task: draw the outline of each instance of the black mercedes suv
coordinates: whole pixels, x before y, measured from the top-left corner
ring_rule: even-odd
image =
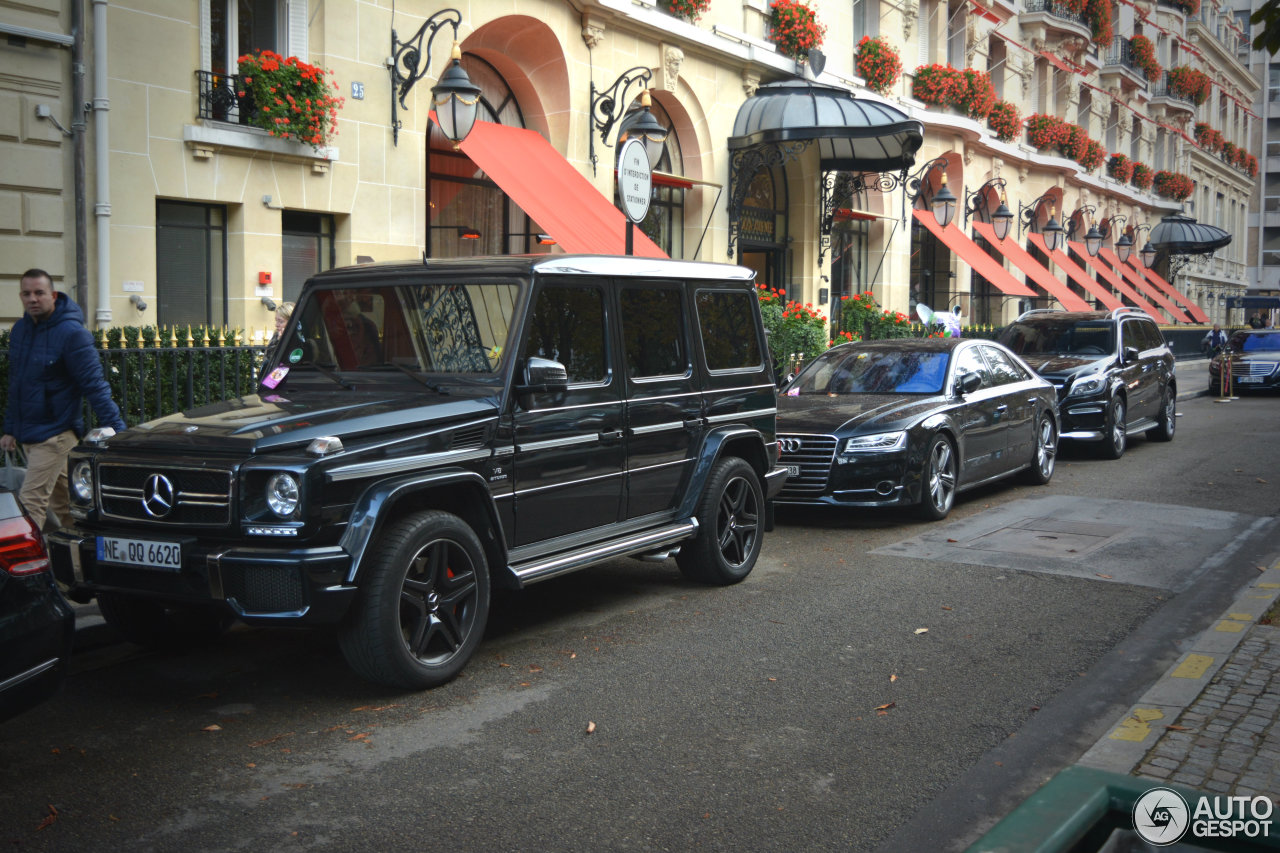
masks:
[[[1176,382],[1173,355],[1156,323],[1143,311],[1123,307],[1109,312],[1069,312],[1037,309],[1023,314],[1001,332],[998,340],[1021,357],[1057,388],[1062,439],[1096,442],[1103,456],[1113,459],[1123,456],[1129,436],[1142,432],[1155,441],[1172,441],[1176,426]]]
[[[74,600],[96,595],[104,618],[131,640],[151,646],[214,635],[236,618],[255,624],[335,625],[348,663],[372,681],[409,689],[432,687],[457,675],[482,639],[493,585],[516,588],[617,557],[674,558],[684,575],[707,584],[735,584],[752,571],[770,520],[769,501],[786,476],[777,463],[775,390],[751,270],[729,265],[597,256],[544,255],[362,265],[313,277],[265,366],[257,394],[173,415],[112,435],[92,432],[69,459],[74,523],[50,536],[55,572]]]

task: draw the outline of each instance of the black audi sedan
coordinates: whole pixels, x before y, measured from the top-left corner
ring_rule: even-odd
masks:
[[[815,504],[851,507],[916,506],[921,517],[935,521],[948,515],[957,492],[1020,472],[1033,484],[1047,484],[1053,473],[1057,449],[1058,419],[1055,389],[1007,349],[991,341],[950,338],[908,338],[844,344],[824,352],[784,386],[779,395],[778,430],[782,462],[789,476],[775,502],[783,504]]]
[[[25,513],[12,492],[0,490],[0,720],[5,720],[47,699],[61,684],[74,639],[74,613],[55,584],[44,540],[38,528]]]
[[[1233,333],[1227,343],[1227,350],[1231,355],[1231,392],[1236,393],[1243,390],[1280,388],[1280,329],[1243,329]],[[1221,387],[1222,355],[1218,354],[1209,361],[1209,392],[1218,392]]]

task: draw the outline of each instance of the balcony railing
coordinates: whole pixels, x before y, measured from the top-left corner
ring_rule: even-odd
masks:
[[[1118,35],[1113,37],[1112,43],[1103,56],[1105,66],[1118,66],[1127,70],[1146,84],[1146,75],[1144,70],[1134,62],[1131,40],[1127,37]]]
[[[1081,12],[1075,12],[1070,9],[1067,4],[1058,0],[1026,0],[1026,9],[1028,13],[1044,12],[1063,20],[1078,24],[1086,28],[1090,27],[1088,18]]]
[[[1152,88],[1152,98],[1163,98],[1179,102],[1179,105],[1185,105],[1186,108],[1194,112],[1195,108],[1195,103],[1191,98],[1181,93],[1171,89],[1169,82],[1169,74],[1166,70],[1162,75],[1160,82]]]
[[[252,96],[247,91],[242,98],[238,93],[240,83],[238,75],[231,75],[201,70],[196,71],[199,95],[198,118],[248,125],[248,117],[252,114],[253,106]]]

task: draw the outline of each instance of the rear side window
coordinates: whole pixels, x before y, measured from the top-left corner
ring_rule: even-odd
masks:
[[[604,381],[606,373],[606,349],[603,292],[600,288],[547,286],[538,294],[531,325],[527,354],[557,361],[565,366],[570,383],[587,383]]]
[[[627,377],[635,378],[684,375],[689,368],[685,347],[685,327],[680,290],[672,288],[644,287],[626,287],[621,290],[621,312]]]
[[[755,318],[759,309],[757,299],[753,292],[704,290],[698,292],[696,299],[699,327],[708,369],[712,371],[757,368],[762,365],[762,360]]]

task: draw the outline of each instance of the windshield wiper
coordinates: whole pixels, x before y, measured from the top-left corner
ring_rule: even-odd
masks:
[[[442,386],[429,380],[419,372],[395,362],[383,362],[383,363],[369,366],[374,368],[389,367],[394,368],[411,377],[426,387],[442,395],[449,395],[449,392]]]

